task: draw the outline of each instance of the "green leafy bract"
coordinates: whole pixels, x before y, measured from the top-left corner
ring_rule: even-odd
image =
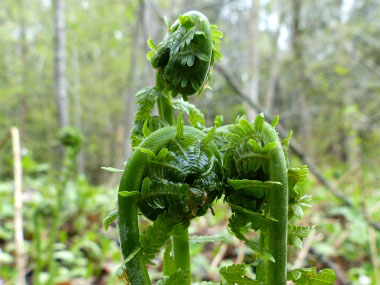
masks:
[[[166,277],[163,279],[158,281],[157,285],[175,285],[186,284],[187,280],[189,277],[189,272],[185,270],[179,269],[178,271],[168,277]]]
[[[320,270],[317,274],[316,270],[316,266],[312,268],[300,269],[295,269],[289,272],[288,273],[288,280],[290,280],[294,281],[297,285],[331,285],[335,284],[336,276],[333,270],[331,269],[324,269]]]
[[[192,104],[187,102],[182,99],[175,99],[171,101],[173,108],[179,110],[183,113],[189,115],[189,121],[192,126],[197,128],[202,129],[205,127],[205,121],[203,113],[197,108]]]
[[[314,230],[314,226],[304,226],[288,224],[288,244],[293,245],[300,249],[302,248],[302,241],[305,237],[309,236],[312,231]]]
[[[172,242],[170,239],[167,247],[164,252],[163,261],[163,273],[165,276],[169,276],[177,272],[173,256],[171,255],[172,247]]]
[[[110,212],[103,221],[105,231],[107,231],[109,227],[109,225],[115,221],[116,221],[118,213],[118,211],[116,210],[114,210]]]
[[[154,264],[152,261],[157,253],[159,253],[161,248],[170,237],[170,233],[174,226],[182,222],[182,218],[174,213],[168,212],[164,212],[158,216],[151,226],[149,226],[144,234],[140,236],[140,241],[142,248],[144,258],[146,262],[150,264]]]
[[[263,284],[262,282],[253,280],[245,276],[247,267],[247,265],[243,264],[237,264],[235,265],[231,265],[227,267],[222,267],[219,272],[229,285],[242,285],[259,284]]]
[[[155,86],[148,87],[142,89],[137,92],[136,97],[137,103],[139,106],[137,111],[134,117],[134,121],[133,125],[131,138],[133,147],[136,147],[144,138],[143,127],[146,136],[149,124],[152,120],[151,114],[154,108],[155,103],[160,96],[167,96],[161,93]],[[144,124],[148,124],[144,127]]]

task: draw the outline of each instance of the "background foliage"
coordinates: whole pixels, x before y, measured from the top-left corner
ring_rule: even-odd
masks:
[[[143,0],[110,1],[66,0],[66,58],[70,121],[83,134],[83,146],[76,162],[76,172],[68,181],[59,240],[55,247],[60,266],[57,280],[79,284],[74,280],[81,280],[87,284],[100,284],[116,282],[113,273],[121,260],[115,227],[105,233],[101,220],[115,207],[116,187],[121,174],[102,171],[101,166],[122,167],[130,152],[129,134],[135,109],[135,93],[139,88],[153,84],[153,75],[145,56],[149,49],[145,41],[151,36],[156,43],[166,30],[162,17],[167,16],[172,22],[177,15],[191,9],[202,11],[224,34],[221,50],[224,56],[220,64],[242,91],[260,105],[265,113],[279,114],[285,127],[294,131],[294,137],[327,178],[375,222],[380,219],[379,169],[380,145],[380,40],[380,4],[375,0],[283,0],[239,1],[217,0],[201,1]],[[24,185],[24,233],[28,258],[28,277],[30,281],[35,267],[36,249],[34,214],[37,209],[44,208],[41,230],[42,253],[49,235],[49,205],[53,205],[58,185],[59,161],[57,110],[54,91],[54,2],[47,0],[16,1],[4,0],[0,2],[0,141],[14,124],[20,128],[23,151]],[[379,234],[374,235],[357,212],[345,206],[310,175],[304,186],[313,197],[313,207],[305,213],[305,222],[319,225],[311,239],[312,249],[302,263],[320,268],[333,264],[342,273],[341,284],[380,284],[378,254]],[[14,264],[11,143],[0,145],[0,279],[12,283],[15,273]],[[212,75],[212,89],[207,89],[200,97],[190,98],[205,114],[206,125],[211,126],[216,114],[223,114],[225,123],[232,123],[236,116],[247,112],[252,119],[252,111],[216,68]],[[231,237],[226,244],[192,244],[195,280],[216,280],[218,266],[228,265],[234,261],[249,261],[250,251]],[[217,234],[223,229],[230,214],[221,200],[215,208],[215,217],[208,215],[197,220],[191,228],[193,234]],[[299,252],[289,252],[295,262],[300,257]],[[294,157],[294,167],[303,164]]]

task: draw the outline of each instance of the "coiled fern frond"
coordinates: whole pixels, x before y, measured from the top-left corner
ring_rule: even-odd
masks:
[[[148,161],[144,173],[144,179],[141,186],[141,196],[138,202],[139,208],[143,215],[152,220],[155,220],[159,214],[169,210],[183,217],[183,224],[188,223],[191,218],[205,214],[214,200],[222,195],[222,164],[219,152],[210,139],[211,134],[208,136],[205,135],[201,138],[184,133],[184,125],[180,114],[176,128],[176,135],[163,146],[155,154],[147,149],[140,147],[136,150],[144,152]]]
[[[151,40],[147,41],[152,50],[147,56],[153,66],[157,71],[165,88],[172,92],[173,97],[180,93],[185,99],[189,96],[202,91],[209,78],[210,68],[213,64],[215,59],[219,60],[221,56],[218,45],[219,39],[222,35],[221,31],[216,30],[216,26],[210,26],[208,19],[202,13],[195,11],[190,11],[183,15],[179,16],[178,20],[169,28],[167,34],[162,41],[156,46]]]

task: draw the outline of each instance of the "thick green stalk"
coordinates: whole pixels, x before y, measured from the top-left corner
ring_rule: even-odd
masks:
[[[190,276],[190,258],[188,236],[188,230],[183,228],[181,224],[175,227],[175,228],[172,234],[173,240],[173,253],[176,266],[177,269],[188,270],[189,274],[188,283],[189,285],[191,283]],[[165,121],[171,125],[175,124],[174,112],[171,103],[171,97],[168,92],[164,98],[164,96],[160,96],[157,101],[159,113],[160,118]],[[158,73],[156,76],[156,88],[162,89],[162,81]]]
[[[135,250],[140,247],[140,239],[137,215],[137,210],[136,199],[132,197],[123,197],[118,194],[118,226],[122,252],[124,259],[129,258],[131,253]],[[148,162],[146,158],[146,154],[138,150],[135,150],[127,163],[120,183],[119,191],[140,191],[141,184],[146,166]],[[141,250],[130,259],[125,265],[127,274],[129,281],[133,284],[137,284],[142,285],[151,284],[147,271],[144,259]],[[151,150],[156,153],[170,141],[176,137],[176,127],[170,126],[158,130],[142,141],[139,147]],[[190,135],[195,137],[200,140],[205,137],[204,133],[192,127],[185,126],[184,131],[185,135]],[[218,159],[220,159],[219,151],[215,145],[211,145],[212,150]]]
[[[175,123],[174,113],[173,108],[171,104],[171,97],[169,92],[165,92],[165,90],[163,80],[158,72],[156,74],[156,81],[155,86],[162,94],[163,95],[159,97],[157,101],[157,105],[160,118],[165,121],[170,125],[174,125]]]
[[[269,167],[270,175],[269,180],[282,183],[281,187],[271,190],[269,201],[269,210],[271,216],[278,220],[278,222],[272,222],[269,226],[268,242],[269,250],[275,260],[275,263],[268,261],[267,276],[268,284],[285,285],[286,281],[287,251],[288,210],[288,193],[287,170],[286,161],[280,141],[274,128],[265,122],[263,130],[263,139],[265,144],[275,141],[277,143],[277,147],[269,152]]]
[[[174,125],[175,123],[173,108],[171,104],[170,95],[171,94],[166,94],[167,97],[161,96],[159,97],[157,102],[158,106],[159,114],[160,118],[167,122],[170,125]]]
[[[185,228],[183,225],[180,224],[176,226],[175,227],[172,232],[173,248],[173,253],[174,257],[175,265],[177,269],[181,269],[184,271],[188,271],[189,273],[188,279],[186,284],[182,285],[191,284],[190,265],[189,241],[188,231],[188,227]]]

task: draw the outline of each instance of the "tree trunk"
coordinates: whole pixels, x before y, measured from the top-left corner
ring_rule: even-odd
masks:
[[[251,48],[249,56],[248,54],[249,66],[249,91],[249,95],[253,102],[257,103],[259,98],[259,78],[260,72],[259,49],[260,37],[258,25],[259,25],[260,0],[252,1],[252,6],[250,10],[249,25],[248,31],[249,37],[249,45]],[[257,114],[254,109],[247,106],[247,118],[250,120],[254,119]]]
[[[74,54],[72,60],[74,76],[73,79],[73,90],[72,95],[73,103],[74,123],[75,127],[83,134],[81,117],[82,117],[81,95],[80,90],[81,85],[80,78],[80,65],[78,51],[79,50],[75,49]],[[85,173],[84,158],[84,154],[82,149],[78,154],[76,163],[79,173],[83,174]]]
[[[277,29],[272,39],[272,47],[273,47],[271,55],[270,73],[268,81],[268,85],[266,95],[264,102],[264,111],[271,115],[273,107],[275,96],[275,90],[278,73],[279,66],[278,55],[278,42],[284,17],[283,8],[279,5],[278,10],[279,8],[279,24]]]
[[[301,0],[293,0],[293,11],[292,44],[293,51],[296,76],[296,83],[295,85],[296,95],[298,95],[298,114],[300,125],[300,132],[302,136],[302,145],[305,150],[309,155],[310,159],[314,158],[313,157],[311,142],[311,136],[312,132],[311,127],[311,119],[305,93],[306,87],[305,83],[306,79],[304,75],[304,69],[303,49],[302,32],[300,26]]]
[[[127,89],[125,99],[124,130],[124,151],[123,159],[127,160],[132,151],[130,136],[130,132],[133,126],[133,118],[136,111],[136,104],[135,100],[136,86],[135,82],[136,80],[137,59],[139,39],[139,33],[141,22],[144,18],[144,1],[140,0],[134,27],[133,29],[130,59],[130,65],[129,72],[126,83]]]
[[[23,0],[19,0],[20,14],[20,45],[21,49],[22,69],[22,89],[20,109],[20,132],[25,139],[26,135],[27,114],[28,112],[28,94],[29,82],[28,84],[29,79],[28,72],[28,52],[26,36],[25,13],[25,9]]]
[[[66,72],[66,46],[65,23],[65,5],[64,0],[55,0],[55,5],[54,10],[55,16],[54,20],[55,34],[55,81],[56,97],[58,113],[58,124],[59,128],[65,127],[69,125],[69,114],[67,93]]]

